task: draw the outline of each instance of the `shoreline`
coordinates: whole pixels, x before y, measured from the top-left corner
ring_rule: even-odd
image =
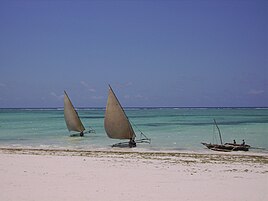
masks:
[[[209,149],[201,152],[197,151],[183,150],[149,150],[133,148],[102,148],[84,149],[78,148],[80,149],[70,148],[47,148],[25,147],[16,147],[0,146],[0,153],[19,154],[23,154],[46,155],[58,155],[65,156],[63,155],[82,156],[93,156],[104,155],[102,156],[109,155],[119,155],[123,154],[125,155],[144,156],[148,155],[159,156],[172,156],[176,157],[183,156],[198,156],[202,157],[211,156],[220,156],[239,157],[244,158],[253,157],[257,157],[261,158],[268,163],[268,153],[264,152],[249,152],[251,151],[246,152],[242,151],[228,152],[218,152],[209,150]]]
[[[0,147],[0,154],[15,155],[23,155],[46,156],[51,156],[74,157],[99,158],[117,158],[137,160],[147,160],[164,161],[173,163],[178,162],[176,163],[184,162],[184,159],[192,159],[192,162],[198,163],[227,164],[231,163],[248,164],[246,163],[255,164],[259,164],[268,165],[268,153],[259,153],[237,152],[211,152],[171,151],[152,151],[121,149],[108,150],[106,149],[102,150],[94,149],[90,150],[80,149],[58,149],[36,148],[16,148]]]

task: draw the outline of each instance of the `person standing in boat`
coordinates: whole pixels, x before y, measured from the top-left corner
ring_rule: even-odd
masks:
[[[129,145],[130,148],[135,147],[136,147],[136,143],[134,139],[130,138]]]
[[[236,140],[233,140],[233,144],[236,144]]]
[[[80,137],[83,137],[84,135],[83,131],[81,132],[80,133]]]
[[[242,144],[240,145],[244,146],[245,144],[244,138],[242,141]]]

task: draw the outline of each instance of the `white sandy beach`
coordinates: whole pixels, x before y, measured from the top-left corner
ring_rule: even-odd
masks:
[[[102,201],[121,200],[138,201],[159,200],[200,200],[211,201],[220,200],[237,201],[241,200],[258,201],[264,201],[268,200],[268,155],[256,156],[257,155],[250,156],[242,154],[237,155],[231,154],[206,154],[176,153],[150,153],[122,152],[88,151],[81,152],[77,151],[40,150],[18,149],[6,149],[0,148],[0,200],[17,201],[46,200],[77,200],[81,201],[86,200]]]

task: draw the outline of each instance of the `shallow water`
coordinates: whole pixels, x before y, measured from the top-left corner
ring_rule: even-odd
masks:
[[[165,151],[170,150],[206,151],[201,142],[219,143],[218,133],[214,126],[213,119],[215,118],[220,128],[224,142],[231,142],[235,139],[237,143],[241,143],[243,139],[254,148],[249,150],[256,152],[268,152],[268,108],[126,108],[125,110],[139,139],[139,129],[151,139],[151,144],[139,144],[136,149],[155,150]],[[57,109],[0,109],[0,147],[8,146],[50,148],[96,149],[104,149],[109,148],[113,144],[121,141],[108,138],[103,126],[105,108],[86,108],[78,109],[77,111],[86,129],[90,126],[96,130],[96,134],[87,134],[84,138],[78,137],[69,137],[70,134],[66,127],[63,114],[63,108]]]

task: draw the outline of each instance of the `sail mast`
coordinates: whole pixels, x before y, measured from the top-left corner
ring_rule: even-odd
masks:
[[[214,122],[218,130],[221,143],[222,144],[223,144],[220,130],[217,124],[215,119],[214,118]]]

